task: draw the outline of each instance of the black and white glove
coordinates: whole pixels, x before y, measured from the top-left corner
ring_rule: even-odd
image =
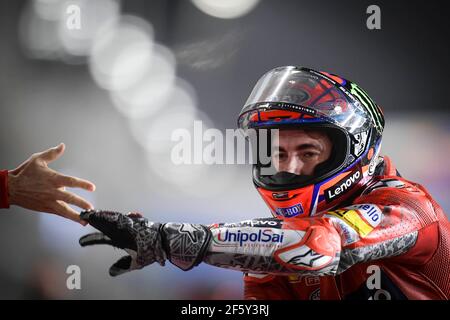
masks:
[[[133,213],[126,215],[118,212],[98,210],[91,210],[80,213],[80,218],[100,231],[81,237],[79,241],[81,246],[86,246],[100,244],[107,244],[125,250],[128,254],[112,265],[109,272],[112,277],[134,270],[139,269],[156,262],[163,266],[166,259],[181,269],[186,271],[197,265],[202,261],[211,239],[211,232],[206,226],[193,224],[171,223],[165,224],[150,222],[139,214]]]

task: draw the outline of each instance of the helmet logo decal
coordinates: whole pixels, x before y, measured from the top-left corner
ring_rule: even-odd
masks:
[[[365,132],[362,132],[355,134],[355,138],[357,141],[357,142],[354,146],[354,154],[357,158],[358,157],[362,154],[364,150],[366,145],[367,139],[368,134],[367,131],[363,131]]]
[[[375,171],[377,165],[379,161],[378,156],[380,150],[379,145],[381,142],[380,140],[377,144],[377,147],[374,153],[370,162],[368,171],[368,175],[373,175]]]
[[[299,203],[295,205],[290,207],[282,208],[277,208],[276,210],[276,214],[279,215],[283,216],[287,218],[293,217],[304,213],[304,211],[303,207],[301,203]]]
[[[272,193],[273,198],[276,199],[287,199],[289,196],[289,192],[280,192],[278,193]]]
[[[333,186],[325,190],[325,198],[327,202],[330,202],[343,195],[362,179],[363,175],[360,168],[358,167],[356,171],[354,171],[342,179]]]

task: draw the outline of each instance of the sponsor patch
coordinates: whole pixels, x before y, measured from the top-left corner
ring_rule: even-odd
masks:
[[[333,221],[333,223],[335,227],[338,231],[341,236],[343,243],[344,246],[347,246],[360,240],[360,238],[357,232],[345,222],[340,219],[335,219],[337,218],[335,216],[329,215],[326,214],[325,217],[331,217],[335,218]]]
[[[366,222],[362,217],[360,213],[356,210],[338,209],[340,210],[336,210],[327,212],[328,216],[329,215],[335,216],[341,219],[345,222],[351,227],[362,237],[367,236],[374,228]]]
[[[306,286],[311,286],[320,285],[320,277],[318,276],[305,276],[305,282]]]
[[[240,247],[244,246],[248,246],[253,244],[268,245],[272,246],[275,245],[279,245],[283,242],[284,236],[284,232],[278,229],[273,229],[269,228],[265,229],[259,228],[243,228],[238,230],[230,228],[220,228],[213,231],[213,241],[215,245],[220,246]]]
[[[353,205],[349,207],[346,208],[349,209],[355,209],[359,211],[363,216],[368,223],[374,228],[378,226],[381,221],[382,217],[382,212],[378,207],[378,206],[371,204],[359,204],[357,205]]]
[[[358,166],[357,170],[352,172],[331,187],[325,190],[324,194],[326,202],[330,202],[343,195],[361,180],[363,176],[362,172]]]
[[[298,283],[304,281],[304,285],[309,286],[315,286],[320,285],[320,277],[316,276],[303,275],[295,274],[290,274],[289,276],[288,274],[288,279],[289,283]]]
[[[368,134],[367,131],[365,131],[355,134],[355,138],[357,141],[357,142],[354,146],[354,154],[357,158],[358,157],[363,153],[366,146],[366,142]]]
[[[281,229],[282,225],[282,221],[277,219],[272,218],[268,219],[260,218],[261,219],[246,220],[234,223],[225,223],[220,225],[220,227],[227,227],[231,228],[238,227],[265,227],[276,228]]]
[[[279,215],[283,216],[288,218],[296,216],[304,213],[304,210],[301,204],[302,203],[300,203],[293,206],[284,208],[277,208],[276,210],[276,214]]]
[[[300,269],[308,269],[313,268],[317,269],[322,268],[329,264],[332,261],[333,257],[321,254],[315,251],[306,245],[304,245],[299,247],[291,248],[278,254],[278,258],[287,264],[295,268]]]
[[[272,193],[272,197],[275,199],[285,199],[289,198],[289,192],[279,192],[277,193]]]

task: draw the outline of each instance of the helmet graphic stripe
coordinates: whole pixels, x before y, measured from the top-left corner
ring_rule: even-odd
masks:
[[[371,107],[372,107],[376,117],[378,125],[382,128],[383,127],[381,119],[381,116],[378,108],[374,101],[373,101],[363,89],[356,85],[355,85],[357,90],[361,92],[364,97],[365,97],[367,101],[369,101]]]
[[[366,107],[370,113],[373,119],[375,124],[377,127],[377,129],[382,130],[383,126],[381,122],[381,117],[375,104],[374,103],[366,93],[359,87],[353,83],[351,85],[351,93],[357,96]]]

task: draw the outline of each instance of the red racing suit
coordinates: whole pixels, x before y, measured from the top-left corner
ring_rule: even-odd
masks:
[[[5,208],[9,208],[9,204],[8,185],[8,170],[0,170],[0,209]]]
[[[342,209],[336,209],[307,218],[273,219],[257,219],[237,224],[219,224],[210,226],[213,235],[211,244],[203,261],[212,265],[244,271],[245,290],[244,297],[248,299],[450,299],[450,224],[442,209],[422,186],[401,178],[386,156],[379,172],[360,194],[343,205]]]

